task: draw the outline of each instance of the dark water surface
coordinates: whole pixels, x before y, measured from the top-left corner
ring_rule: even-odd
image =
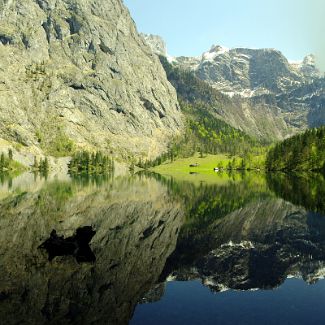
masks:
[[[325,281],[321,281],[316,285],[310,286],[301,280],[295,279],[289,279],[282,286],[275,290],[243,291],[227,291],[216,294],[204,287],[199,281],[179,282],[169,282],[166,286],[166,290],[165,294],[160,301],[152,304],[138,306],[134,317],[131,324],[252,324],[324,324],[324,319]]]
[[[286,324],[325,324],[325,183],[323,175],[296,175],[247,173],[211,174],[211,177],[192,175],[185,180],[151,174],[142,174],[126,177],[71,178],[62,175],[45,179],[27,174],[12,179],[7,175],[0,178],[0,324]]]

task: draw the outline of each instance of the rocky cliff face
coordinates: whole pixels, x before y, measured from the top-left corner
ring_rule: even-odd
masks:
[[[179,133],[182,128],[182,118],[178,105],[175,91],[168,82],[158,59],[138,34],[128,11],[120,0],[81,0],[0,0],[0,130],[3,138],[29,146],[40,147],[45,150],[51,145],[70,139],[78,146],[111,150],[122,155],[134,154],[148,156],[155,156],[165,149],[169,139]]]

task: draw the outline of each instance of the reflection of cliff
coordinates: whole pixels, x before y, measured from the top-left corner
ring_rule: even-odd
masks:
[[[224,290],[228,288],[246,290],[257,288],[268,289],[278,286],[289,276],[302,277],[305,281],[313,282],[325,274],[325,217],[310,213],[303,209],[295,206],[280,199],[263,199],[253,202],[208,225],[205,229],[195,232],[182,231],[179,237],[176,250],[168,260],[161,277],[162,281],[171,275],[177,279],[182,280],[200,278],[204,284],[217,291]]]
[[[153,180],[143,179],[116,180],[105,187],[92,187],[82,188],[69,183],[54,183],[37,192],[27,193],[8,197],[0,203],[0,318],[4,324],[23,323],[40,324],[83,323],[127,324],[136,304],[155,283],[164,266],[166,259],[175,248],[177,236],[182,220],[182,215],[180,205],[168,197],[164,186]],[[55,228],[59,235],[72,236],[77,228],[90,225],[97,231],[89,245],[96,256],[96,263],[78,264],[73,257],[56,257],[52,262],[48,261],[47,253],[37,248],[50,234]]]
[[[37,192],[43,187],[46,182],[55,181],[67,182],[71,178],[66,174],[62,173],[58,174],[52,173],[54,174],[49,174],[47,178],[41,176],[41,175],[28,172],[17,175],[6,174],[0,173],[0,200],[1,200],[15,192],[18,193],[24,191],[33,192]]]

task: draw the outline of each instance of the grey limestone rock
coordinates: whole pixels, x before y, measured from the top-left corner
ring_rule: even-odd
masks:
[[[152,52],[138,33],[128,11],[121,0],[0,0],[0,129],[3,138],[21,143],[28,146],[32,145],[41,146],[39,134],[54,138],[60,133],[73,141],[78,147],[95,148],[113,151],[121,156],[138,155],[153,157],[165,150],[170,139],[181,132],[183,123],[175,91],[168,81],[158,59]]]

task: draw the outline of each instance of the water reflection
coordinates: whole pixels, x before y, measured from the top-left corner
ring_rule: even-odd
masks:
[[[1,173],[0,171],[0,185],[2,186],[6,186],[9,190],[12,186],[12,184],[13,176],[7,173]]]
[[[47,179],[21,178],[19,182],[14,179],[10,188],[2,188],[2,192],[8,191],[0,201],[0,316],[7,324],[28,322],[36,324],[59,323],[91,323],[128,324],[138,303],[158,302],[165,293],[166,281],[199,279],[205,286],[216,292],[232,289],[240,290],[271,289],[279,286],[289,277],[303,278],[307,283],[315,283],[325,275],[325,218],[323,214],[323,201],[318,197],[322,190],[323,178],[309,179],[298,177],[289,181],[282,175],[273,175],[266,177],[258,173],[245,173],[221,174],[202,179],[195,175],[195,181],[191,182],[163,176],[142,173],[131,177],[105,178],[67,178],[63,176],[53,177],[49,175]],[[86,241],[80,241],[80,229],[88,229]],[[304,189],[303,194],[298,196],[290,192],[298,188]],[[92,263],[79,263],[86,255]],[[38,249],[40,245],[48,250]]]
[[[270,188],[273,191],[280,197],[297,205],[302,206],[311,211],[325,213],[325,175],[318,173],[291,174],[279,173],[271,173],[267,175],[267,181]]]
[[[0,286],[1,297],[0,318],[6,324],[27,323],[39,324],[56,323],[99,323],[124,324],[128,322],[137,303],[158,279],[167,258],[175,248],[177,235],[182,222],[182,212],[181,205],[167,194],[166,187],[157,181],[146,177],[117,178],[100,186],[91,182],[86,187],[78,181],[53,181],[45,183],[39,190],[37,184],[34,191],[21,191],[12,193],[0,202]],[[49,263],[47,252],[38,248],[48,237],[52,230],[56,229],[57,235],[66,238],[73,236],[77,228],[91,225],[96,232],[89,245],[96,258],[96,262],[79,264],[73,256],[57,256]]]

